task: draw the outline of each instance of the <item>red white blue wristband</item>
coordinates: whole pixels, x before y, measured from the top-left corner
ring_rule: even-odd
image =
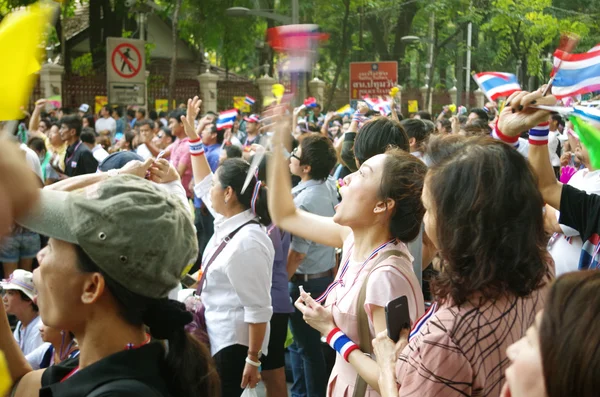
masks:
[[[357,122],[357,123],[360,127],[367,119],[364,114],[361,113],[357,110],[354,114],[352,120],[353,122]]]
[[[492,131],[492,137],[515,146],[518,146],[518,141],[519,137],[517,136],[513,137],[509,136],[503,134],[498,127],[498,122],[496,122],[496,123],[493,130]]]
[[[549,126],[549,122],[545,122],[529,130],[529,144],[534,145],[540,146],[548,144]]]
[[[194,156],[200,156],[204,154],[204,146],[200,138],[197,139],[192,141],[191,139],[189,142],[189,150],[191,155]]]
[[[328,344],[337,352],[348,362],[348,358],[352,351],[359,350],[359,347],[338,328],[334,328],[328,335],[326,339]]]

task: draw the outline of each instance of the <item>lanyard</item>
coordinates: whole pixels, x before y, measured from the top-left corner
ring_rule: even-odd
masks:
[[[149,344],[151,342],[151,338],[150,334],[146,334],[146,340],[139,345],[134,345],[136,344],[129,343],[126,345],[124,350],[131,350],[139,348]],[[66,375],[60,382],[64,382],[70,378],[78,372],[79,372],[80,368],[81,367],[77,366]]]
[[[340,277],[331,284],[321,296],[316,299],[317,302],[320,303],[324,302],[328,295],[335,289],[338,284],[344,286],[343,278],[347,271],[349,267],[350,258],[353,250],[354,242],[349,249],[346,259],[344,263],[340,272]],[[382,250],[390,244],[396,243],[396,239],[392,239],[376,248],[367,258],[360,267],[350,287],[355,284],[361,271],[368,263],[371,260]]]
[[[73,152],[70,157],[69,157],[65,160],[65,164],[70,164],[70,163],[74,156],[76,152],[80,145],[81,145],[82,141],[80,140],[75,147],[73,151]]]

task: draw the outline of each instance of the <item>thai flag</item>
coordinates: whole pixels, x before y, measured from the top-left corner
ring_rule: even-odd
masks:
[[[219,113],[219,114],[216,125],[217,129],[220,130],[229,128],[233,128],[234,122],[237,117],[238,113],[237,109],[232,109]]]
[[[317,102],[315,98],[313,97],[309,97],[304,100],[304,106],[307,108],[312,108],[317,106]]]
[[[588,52],[579,54],[572,54],[559,50],[555,51],[555,65],[560,65],[560,67],[555,73],[552,85],[552,94],[558,98],[568,97],[592,92],[600,90],[600,45],[597,45]]]
[[[377,111],[383,115],[387,115],[391,113],[391,100],[385,100],[381,98],[373,98],[368,96],[364,96],[363,99],[370,109]]]
[[[515,75],[514,74],[499,72],[483,72],[481,73],[473,74],[473,79],[490,100],[494,101],[501,97],[508,97],[513,93],[522,90]]]
[[[255,99],[247,95],[245,97],[244,103],[250,106],[253,106],[255,103]]]

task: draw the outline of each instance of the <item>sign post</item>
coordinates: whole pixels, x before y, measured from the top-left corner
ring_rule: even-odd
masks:
[[[110,37],[107,40],[107,85],[108,99],[111,104],[117,104],[126,106],[131,105],[146,107],[147,97],[146,91],[145,56],[144,41],[135,39],[114,38]]]
[[[381,96],[384,97],[389,96],[390,90],[397,85],[398,73],[397,74],[398,67],[396,61],[390,61],[386,62],[350,62],[350,103],[353,104],[358,100],[362,100],[364,96],[375,97]]]

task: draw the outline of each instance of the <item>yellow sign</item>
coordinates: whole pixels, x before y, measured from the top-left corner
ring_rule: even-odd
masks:
[[[156,99],[155,102],[155,110],[158,112],[165,111],[163,112],[168,112],[168,99]],[[172,106],[172,110],[176,108],[176,102],[177,101],[173,100]]]
[[[234,108],[239,110],[242,112],[246,113],[250,113],[251,111],[251,106],[246,103],[245,102],[245,96],[234,96],[233,99],[233,104]]]
[[[418,101],[416,100],[409,100],[408,103],[408,112],[410,113],[414,113],[418,112]]]
[[[95,105],[94,110],[95,108],[95,114],[99,114],[99,113],[103,106],[108,104],[108,97],[106,96],[96,96],[95,99]]]

